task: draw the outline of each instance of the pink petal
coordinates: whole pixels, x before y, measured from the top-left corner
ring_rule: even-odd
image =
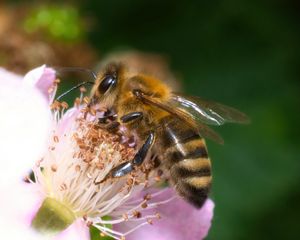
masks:
[[[24,76],[23,83],[28,85],[30,86],[34,86],[39,89],[48,100],[49,100],[49,90],[53,85],[54,81],[56,78],[55,70],[45,66],[47,65],[42,66],[34,69],[29,72]]]
[[[181,240],[185,239],[192,240],[199,240],[204,239],[207,235],[210,228],[213,215],[214,203],[209,199],[207,200],[201,209],[197,209],[187,203],[182,199],[178,197],[166,204],[161,205],[157,208],[157,212],[159,212],[162,218],[160,220],[154,221],[153,225],[147,225],[142,227],[130,234],[125,238],[128,240],[137,240],[141,239],[146,240]],[[171,189],[163,193],[161,197],[165,199],[171,198],[176,193]],[[130,229],[126,229],[126,225],[118,224],[116,230],[123,232]]]
[[[90,236],[89,229],[84,222],[80,219],[79,219],[68,228],[64,231],[52,239],[54,240],[90,240]]]
[[[62,118],[63,119],[60,119],[59,123],[56,128],[57,134],[59,135],[63,135],[65,131],[66,132],[70,130],[70,128],[72,128],[74,123],[79,114],[80,114],[81,108],[77,108],[75,107],[68,109],[64,114]]]

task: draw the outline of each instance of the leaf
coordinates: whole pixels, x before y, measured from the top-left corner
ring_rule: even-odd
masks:
[[[90,229],[90,234],[91,240],[113,240],[115,239],[109,236],[103,236],[99,235],[101,234],[100,230],[93,226],[91,226]],[[109,216],[105,216],[101,219],[106,220],[110,220],[110,217]],[[112,229],[112,225],[110,224],[106,225],[104,226],[111,229]]]

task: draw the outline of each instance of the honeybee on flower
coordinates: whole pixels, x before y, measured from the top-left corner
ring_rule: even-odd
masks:
[[[61,237],[65,239],[89,239],[89,226],[97,227],[103,234],[119,239],[139,239],[138,234],[141,232],[152,237],[163,228],[165,234],[169,235],[164,239],[177,239],[169,237],[174,233],[178,237],[185,236],[168,222],[168,214],[172,213],[173,217],[177,216],[180,222],[180,213],[177,209],[180,204],[182,208],[186,207],[189,212],[196,211],[174,196],[169,189],[155,189],[150,192],[144,190],[145,186],[151,187],[155,180],[146,175],[147,169],[138,169],[126,177],[100,184],[94,184],[109,173],[115,164],[126,160],[135,154],[135,150],[123,138],[97,128],[97,118],[103,116],[101,110],[94,112],[89,112],[83,98],[79,99],[80,105],[67,109],[67,104],[53,102],[57,85],[55,73],[52,69],[42,66],[26,75],[24,79],[19,76],[16,82],[18,89],[31,88],[39,93],[25,95],[30,99],[36,98],[49,103],[52,108],[52,116],[43,113],[49,123],[44,127],[46,133],[42,136],[48,139],[47,147],[33,144],[27,147],[30,151],[37,150],[35,155],[27,160],[25,151],[23,159],[28,162],[22,170],[29,169],[29,163],[31,163],[35,179],[28,184],[23,183],[15,181],[2,181],[0,191],[6,191],[0,208],[3,227],[0,232],[2,235],[9,234],[7,226],[20,226],[18,236],[40,239],[45,236],[57,239]],[[190,224],[196,222],[194,229],[189,232],[202,238],[207,234],[212,216],[213,205],[209,200],[201,210],[197,211],[198,221],[191,219]],[[17,114],[19,120],[25,119],[29,114],[39,117],[42,113],[37,107],[27,108],[27,112],[22,108],[16,108],[12,111],[6,111],[6,116],[14,118]],[[25,143],[29,139],[37,137],[42,143],[44,138],[35,134],[36,120],[26,127],[35,135],[31,136],[26,135],[27,139],[22,135],[17,127],[9,129],[11,136]],[[1,101],[4,105],[8,95],[16,91],[15,86],[9,87],[8,81],[13,77],[7,76],[1,79],[2,86],[7,86],[5,93],[0,92]],[[18,154],[11,154],[7,160],[1,163],[10,173],[20,161]],[[4,204],[5,200],[14,206],[10,209]],[[7,144],[7,152],[9,148],[15,150],[15,145]],[[10,101],[21,101],[17,98],[9,98]],[[146,225],[150,224],[154,223],[150,231]],[[0,124],[3,132],[7,125]],[[44,104],[45,112],[51,111]],[[18,213],[13,214],[13,209],[18,209]],[[17,177],[15,173],[10,179],[14,179]],[[25,201],[26,197],[30,196],[30,201]],[[36,236],[36,232],[41,232],[42,235]],[[17,172],[21,180],[21,171]],[[5,151],[1,148],[1,154]],[[176,213],[172,206],[176,207]],[[198,228],[198,224],[204,226]],[[27,217],[21,218],[22,214]]]

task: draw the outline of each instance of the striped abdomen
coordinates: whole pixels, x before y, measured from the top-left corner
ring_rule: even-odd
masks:
[[[168,117],[164,119],[164,130],[161,132],[160,145],[163,156],[161,159],[165,167],[169,170],[172,182],[174,185],[178,193],[186,199],[190,203],[199,208],[202,206],[206,199],[211,185],[211,165],[204,140],[195,130],[184,124],[178,119]]]

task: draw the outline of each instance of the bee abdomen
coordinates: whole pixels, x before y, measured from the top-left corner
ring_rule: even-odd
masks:
[[[179,143],[177,143],[168,149],[167,150],[165,156],[170,169],[171,178],[179,194],[185,198],[189,202],[195,206],[199,208],[202,206],[206,199],[210,189],[211,181],[211,164],[207,152],[205,144],[203,139],[199,135],[198,139],[194,139],[190,141]]]
[[[201,207],[207,198],[210,189],[211,181],[211,165],[205,143],[204,139],[202,139],[197,131],[172,116],[168,116],[161,120],[164,127],[160,135],[160,140],[159,144],[160,150],[163,153],[162,157],[164,166],[169,170],[172,183],[175,187],[178,193],[189,202],[198,208]]]
[[[195,177],[184,180],[179,180],[175,186],[178,193],[185,199],[193,205],[198,208],[201,208],[206,200],[207,199],[210,188],[211,180],[211,176],[207,176],[205,177]]]
[[[177,178],[181,178],[186,179],[184,178],[199,177],[204,177],[211,176],[211,167],[210,162],[208,158],[198,158],[196,159],[185,159],[172,166],[170,170],[173,176]]]
[[[195,206],[199,208],[201,207],[206,199],[210,189],[211,181],[211,171],[210,160],[207,158],[198,158],[196,159],[185,159],[171,167],[170,172],[174,183],[179,194],[184,197],[184,198]]]

